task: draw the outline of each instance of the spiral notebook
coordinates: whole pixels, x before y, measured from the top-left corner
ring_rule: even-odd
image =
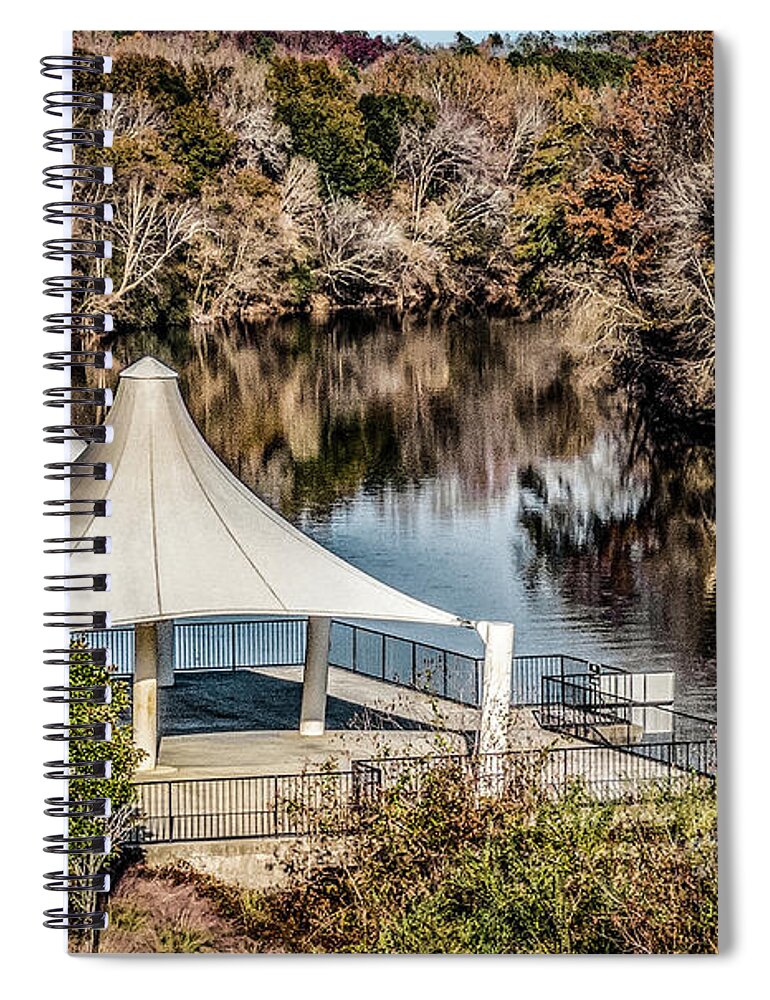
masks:
[[[66,749],[45,771],[65,789],[45,803],[62,827],[46,836],[45,851],[64,862],[45,882],[60,903],[44,914],[47,925],[66,930],[70,952],[664,953],[717,951],[713,130],[713,44],[710,32],[317,31],[75,31],[70,54],[42,59],[42,72],[60,87],[46,96],[47,201],[50,314],[45,315],[48,427],[50,594],[47,702],[59,707],[45,738]]]

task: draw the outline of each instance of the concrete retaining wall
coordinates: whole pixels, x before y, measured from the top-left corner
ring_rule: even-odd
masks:
[[[149,867],[160,867],[186,862],[199,871],[213,876],[226,883],[248,889],[263,889],[280,888],[288,883],[287,865],[291,865],[295,871],[335,862],[344,850],[345,838],[337,838],[334,843],[322,843],[318,840],[306,837],[288,838],[264,838],[248,840],[201,842],[188,842],[169,844],[147,845],[145,849],[146,862]]]

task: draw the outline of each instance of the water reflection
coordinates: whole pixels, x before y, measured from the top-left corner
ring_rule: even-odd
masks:
[[[424,321],[341,315],[323,324],[302,317],[253,328],[184,330],[170,336],[143,334],[113,345],[121,365],[151,352],[180,370],[182,391],[204,436],[233,471],[296,523],[340,555],[407,592],[475,618],[503,618],[516,622],[519,652],[570,652],[633,667],[672,666],[677,671],[681,705],[713,712],[715,672],[715,567],[713,450],[684,440],[662,452],[645,440],[637,414],[625,398],[601,393],[570,367],[556,325],[521,325],[508,320]]]

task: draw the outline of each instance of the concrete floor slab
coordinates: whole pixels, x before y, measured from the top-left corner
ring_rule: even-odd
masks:
[[[141,781],[175,778],[203,778],[223,776],[293,774],[330,767],[336,770],[349,770],[352,760],[380,756],[406,756],[442,753],[466,753],[466,742],[460,734],[393,730],[385,731],[328,731],[322,736],[305,737],[291,731],[262,731],[196,734],[166,737],[162,740],[157,769],[141,772]]]
[[[141,772],[141,780],[298,773],[330,766],[345,771],[354,759],[466,752],[480,721],[480,710],[339,668],[330,668],[327,731],[323,736],[299,736],[298,728],[302,667],[286,666],[215,672],[177,673],[175,687],[162,690],[161,737],[157,768]],[[511,710],[509,748],[528,748],[569,743],[541,729],[530,710]]]

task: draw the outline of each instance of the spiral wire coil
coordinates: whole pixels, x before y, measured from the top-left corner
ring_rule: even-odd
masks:
[[[81,299],[111,293],[111,279],[88,271],[93,261],[111,258],[111,241],[93,236],[94,227],[112,222],[113,208],[109,202],[77,199],[72,189],[88,192],[88,186],[112,184],[111,166],[72,162],[76,149],[105,149],[112,145],[112,132],[89,119],[112,108],[112,94],[74,88],[54,91],[44,96],[44,112],[61,120],[61,125],[44,132],[44,149],[62,155],[62,162],[45,168],[43,185],[61,192],[61,200],[44,204],[44,219],[63,234],[44,242],[43,258],[69,265],[69,273],[45,278],[43,294],[65,300],[64,311],[45,315],[43,333],[64,336],[65,348],[44,354],[44,367],[54,373],[106,369],[112,366],[112,355],[106,350],[80,350],[80,337],[90,340],[112,330],[111,315],[80,306]],[[45,926],[73,931],[97,931],[106,928],[106,914],[98,905],[83,905],[109,891],[109,876],[98,864],[112,850],[108,835],[71,835],[70,831],[44,837],[44,851],[65,859],[65,869],[45,874],[45,889],[63,895],[66,905],[45,910]],[[71,740],[80,744],[109,743],[111,734],[109,722],[74,723],[69,719],[69,707],[109,705],[111,698],[111,685],[72,684],[46,686],[44,701],[61,706],[66,720],[45,725],[44,740],[65,745],[64,759],[45,762],[45,778],[61,782],[103,780],[112,774],[109,759],[72,761],[66,749]],[[64,411],[64,422],[44,427],[44,441],[69,449],[75,444],[111,441],[111,428],[100,422],[68,423],[70,407],[108,409],[112,402],[111,390],[70,384],[52,386],[44,391],[43,405]],[[64,821],[106,819],[110,814],[110,799],[102,796],[72,797],[68,794],[46,798],[44,814]],[[109,57],[85,55],[46,56],[41,61],[43,77],[71,83],[73,74],[101,77],[113,69]],[[45,464],[46,480],[109,480],[113,474],[109,463],[80,461],[69,457]],[[45,576],[45,590],[52,593],[103,592],[110,590],[109,573],[79,574],[64,572]],[[68,635],[110,628],[108,613],[58,610],[45,613],[45,627],[68,629]],[[45,501],[45,516],[73,518],[108,518],[111,512],[109,500],[57,499]],[[106,555],[111,550],[108,533],[82,538],[63,535],[44,539],[45,552],[63,557],[83,551]],[[77,662],[103,668],[111,665],[110,649],[100,647],[77,650]],[[44,650],[44,664],[68,670],[74,661],[72,645]],[[72,228],[86,224],[92,235],[82,236]],[[83,871],[82,863],[97,869]],[[73,262],[82,262],[73,273]]]

